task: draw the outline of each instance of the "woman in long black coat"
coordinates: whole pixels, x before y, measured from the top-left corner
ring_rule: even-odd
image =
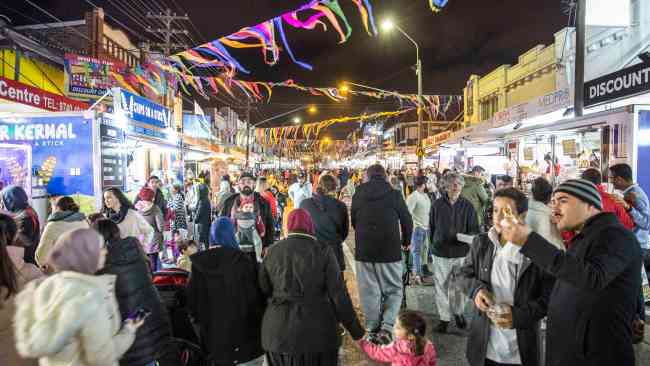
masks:
[[[91,226],[102,235],[106,243],[107,252],[106,263],[100,274],[110,274],[117,275],[115,291],[122,319],[125,319],[139,309],[144,308],[150,310],[151,314],[137,331],[135,341],[131,347],[120,360],[120,366],[137,366],[148,365],[155,360],[170,340],[171,332],[169,317],[158,293],[152,282],[147,259],[139,241],[134,237],[120,238],[120,228],[113,221],[106,219],[101,219],[93,221]]]
[[[338,349],[341,343],[338,325],[339,321],[349,331],[354,340],[360,339],[364,334],[345,287],[337,260],[332,247],[317,241],[314,235],[314,225],[308,212],[303,209],[295,209],[288,215],[288,237],[270,247],[261,267],[259,276],[261,290],[270,299],[262,323],[262,345],[267,354],[267,359],[270,366],[282,365],[301,366],[336,365],[338,361]]]

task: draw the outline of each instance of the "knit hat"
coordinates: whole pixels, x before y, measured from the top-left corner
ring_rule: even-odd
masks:
[[[210,230],[210,240],[209,242],[210,246],[217,246],[217,245],[234,249],[239,249],[239,245],[237,242],[235,235],[234,226],[231,220],[227,217],[218,217],[212,224]]]
[[[155,193],[152,189],[145,187],[143,187],[140,191],[138,195],[138,198],[143,201],[152,202],[154,201]]]
[[[315,231],[313,221],[308,211],[299,208],[291,211],[288,217],[288,224],[287,228],[290,233],[295,232],[306,234],[313,235]]]
[[[573,196],[595,207],[599,210],[602,210],[602,203],[601,196],[596,186],[590,181],[583,179],[572,179],[564,182],[557,187],[554,192],[563,192]]]
[[[54,266],[57,271],[72,271],[89,275],[93,275],[98,269],[100,252],[102,247],[103,241],[99,233],[92,229],[76,229],[65,233],[57,240],[52,250],[46,258],[46,263]]]

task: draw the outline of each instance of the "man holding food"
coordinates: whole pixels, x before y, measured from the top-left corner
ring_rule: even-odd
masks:
[[[554,282],[554,278],[546,273],[519,252],[519,248],[506,240],[502,233],[501,221],[508,216],[519,222],[524,222],[528,209],[528,198],[520,191],[514,188],[506,188],[496,192],[493,203],[494,226],[486,233],[482,233],[475,238],[468,257],[461,271],[463,280],[464,289],[479,311],[472,321],[467,347],[467,359],[471,366],[519,365],[537,366],[541,351],[538,345],[539,320],[546,316],[547,305]]]
[[[633,366],[635,358],[632,342],[634,321],[640,284],[641,259],[639,245],[629,245],[636,242],[634,234],[623,227],[614,214],[602,212],[602,202],[596,186],[586,179],[565,180],[555,191],[552,202],[554,219],[560,231],[574,231],[578,233],[573,239],[569,250],[562,252],[515,217],[506,217],[500,222],[504,239],[521,248],[519,252],[538,266],[555,277],[556,281],[548,305],[548,323],[546,357],[548,366]]]

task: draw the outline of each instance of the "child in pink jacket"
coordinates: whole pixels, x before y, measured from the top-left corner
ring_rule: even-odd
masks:
[[[396,322],[394,329],[396,340],[391,344],[384,346],[376,345],[364,339],[357,342],[364,352],[373,360],[386,363],[390,362],[392,366],[435,366],[437,359],[435,348],[431,342],[425,338],[426,328],[426,322],[418,313],[414,311],[407,310],[400,313]]]

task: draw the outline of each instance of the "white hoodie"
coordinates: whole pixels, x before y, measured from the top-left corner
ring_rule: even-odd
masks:
[[[16,297],[16,312],[14,320],[16,344],[17,350],[22,357],[39,358],[39,366],[117,366],[120,358],[131,346],[135,338],[135,332],[121,326],[121,319],[114,288],[116,276],[112,275],[92,276],[73,272],[63,271],[41,281],[32,281]]]

